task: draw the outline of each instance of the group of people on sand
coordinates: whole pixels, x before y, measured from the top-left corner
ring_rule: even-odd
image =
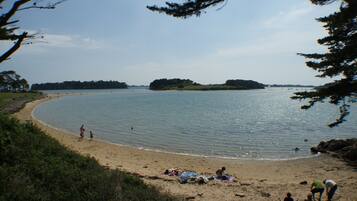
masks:
[[[85,130],[87,129],[84,128],[84,124],[82,124],[80,128],[80,140],[84,138]],[[89,133],[89,137],[91,141],[94,137],[94,135],[92,131],[90,129]]]
[[[318,180],[314,180],[311,186],[311,192],[308,194],[306,199],[304,200],[307,201],[315,201],[316,199],[315,194],[319,193],[319,201],[322,201],[322,196],[325,190],[326,190],[327,201],[332,201],[332,199],[337,189],[337,183],[334,181],[330,179],[326,179],[322,182]],[[284,201],[294,201],[294,199],[292,197],[291,193],[288,192],[285,198],[284,197]]]
[[[198,172],[181,170],[177,168],[173,168],[165,170],[164,174],[170,176],[177,176],[181,184],[188,183],[192,183],[205,184],[213,180],[227,182],[236,182],[235,177],[229,175],[225,173],[226,168],[222,167],[216,171],[216,175],[215,176],[209,175],[200,174],[196,173]]]

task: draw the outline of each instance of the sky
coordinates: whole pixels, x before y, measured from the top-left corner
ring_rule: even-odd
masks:
[[[103,1],[87,0],[69,0],[52,10],[27,10],[19,12],[14,19],[20,19],[20,29],[44,36],[34,40],[33,44],[25,45],[8,60],[0,65],[1,70],[14,70],[31,83],[54,82],[69,80],[116,80],[125,82],[131,85],[148,85],[151,81],[161,78],[186,78],[203,84],[214,83],[223,83],[228,79],[250,79],[266,84],[309,84],[318,85],[332,81],[315,77],[317,72],[305,66],[305,58],[297,55],[298,52],[311,53],[326,51],[325,47],[319,46],[315,40],[328,34],[315,18],[328,15],[338,9],[338,5],[318,6],[311,4],[309,0],[229,0],[226,5],[211,8],[199,17],[180,19],[149,11],[145,6],[154,4],[163,5],[163,0],[107,0]],[[0,48],[2,52],[11,46],[8,42],[0,42]]]

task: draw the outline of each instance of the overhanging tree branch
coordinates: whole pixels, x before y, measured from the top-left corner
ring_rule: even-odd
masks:
[[[222,3],[228,0],[188,0],[185,2],[180,4],[178,3],[166,2],[166,7],[159,7],[155,5],[151,6],[146,6],[149,10],[167,14],[175,17],[184,18],[194,15],[199,16],[202,12],[203,10],[208,8],[209,7]]]
[[[34,4],[33,2],[33,5],[25,7],[18,9],[18,11],[30,9],[55,9],[57,5],[58,5],[68,0],[62,0],[52,3],[48,3],[47,5],[43,6],[44,5],[39,5],[35,2]]]
[[[9,10],[0,16],[0,40],[11,41],[15,41],[12,47],[5,52],[0,56],[0,63],[10,58],[13,53],[21,47],[23,41],[27,38],[33,37],[33,35],[29,35],[26,31],[19,34],[15,32],[20,28],[15,25],[20,21],[18,20],[10,20],[18,11],[32,9],[54,9],[58,5],[66,1],[67,0],[60,0],[53,2],[51,2],[46,5],[39,5],[37,1],[29,0],[16,0],[12,5]],[[4,9],[1,5],[5,0],[0,0],[0,9]],[[31,5],[28,3],[33,2]]]
[[[21,6],[31,1],[32,0],[20,0],[16,1],[8,12],[4,14],[0,17],[0,26],[2,26],[6,25],[9,19],[17,12],[20,7]]]
[[[22,33],[12,47],[3,54],[0,57],[0,63],[1,63],[9,58],[15,51],[19,49],[23,41],[28,35],[27,31],[26,33],[25,31],[23,34]]]

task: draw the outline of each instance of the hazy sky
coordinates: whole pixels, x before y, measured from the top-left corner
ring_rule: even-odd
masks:
[[[44,41],[22,47],[10,60],[1,64],[1,70],[13,69],[32,83],[39,82],[51,82],[69,80],[115,80],[124,81],[130,84],[148,84],[153,80],[159,78],[187,78],[202,83],[222,83],[228,79],[252,79],[263,83],[320,84],[330,81],[314,77],[316,72],[306,67],[303,57],[295,55],[299,52],[309,53],[325,50],[316,43],[317,39],[327,34],[315,18],[329,14],[338,8],[336,4],[322,7],[312,5],[309,0],[229,0],[227,5],[221,9],[212,8],[200,17],[194,17],[186,19],[178,19],[146,10],[146,5],[163,4],[162,0],[69,0],[54,10],[34,10],[22,11],[16,18],[21,20],[21,29],[44,34]],[[0,43],[0,50],[4,50],[10,46],[6,43]]]

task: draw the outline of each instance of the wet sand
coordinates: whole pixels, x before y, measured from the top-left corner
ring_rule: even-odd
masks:
[[[195,197],[195,200],[206,200],[210,201],[221,200],[283,200],[286,192],[291,192],[295,200],[304,200],[309,191],[312,180],[317,179],[322,180],[328,178],[336,181],[339,187],[334,200],[349,201],[357,201],[357,170],[349,166],[344,162],[326,155],[303,159],[279,161],[248,160],[209,158],[173,154],[160,152],[141,150],[126,146],[122,146],[99,140],[90,140],[86,138],[79,141],[79,134],[70,133],[62,130],[51,127],[38,120],[32,116],[32,112],[37,105],[55,98],[60,98],[62,95],[50,95],[45,98],[29,103],[20,111],[13,115],[21,121],[31,121],[52,137],[59,141],[63,145],[81,154],[95,157],[99,163],[110,168],[117,168],[138,175],[143,178],[146,183],[159,187],[161,191],[186,197]],[[238,182],[230,183],[217,182],[213,181],[203,185],[193,184],[180,184],[175,177],[171,177],[163,175],[165,169],[176,167],[181,169],[190,170],[210,175],[214,174],[216,170],[224,165],[227,169],[226,172],[236,177]],[[299,183],[303,181],[308,181],[307,186]]]

